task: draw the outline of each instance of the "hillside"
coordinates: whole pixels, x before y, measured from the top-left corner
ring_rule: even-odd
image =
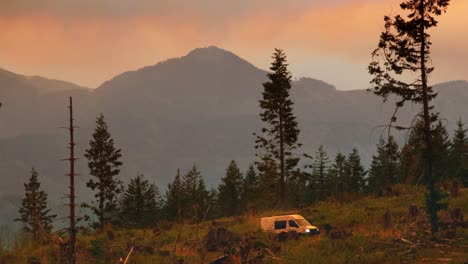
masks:
[[[258,261],[249,263],[436,263],[465,263],[468,258],[468,245],[466,224],[453,225],[449,212],[455,208],[459,208],[464,212],[468,211],[468,189],[463,189],[458,197],[449,199],[449,209],[440,212],[441,220],[446,226],[436,238],[430,237],[423,205],[424,189],[420,187],[400,185],[394,187],[396,196],[387,197],[366,196],[340,202],[340,200],[331,199],[303,209],[295,210],[321,229],[321,235],[317,237],[297,237],[292,234],[284,237],[259,231],[259,217],[292,213],[278,211],[261,212],[259,216],[247,215],[204,222],[200,224],[187,222],[184,226],[170,223],[160,223],[151,230],[109,230],[100,234],[92,234],[84,233],[79,236],[77,247],[78,256],[77,263],[115,263],[120,257],[124,258],[133,246],[130,263],[174,263],[183,259],[185,264],[198,263],[208,263],[224,255],[230,255],[233,263],[240,263],[241,256]],[[23,263],[28,259],[35,259],[45,263],[58,263],[60,258],[58,239],[55,235],[52,240],[57,241],[44,246],[28,244],[8,252],[0,253],[0,263]],[[388,228],[384,228],[384,215],[388,209],[391,214],[391,220]],[[217,240],[207,239],[208,230],[217,234]],[[411,214],[410,206],[417,208]]]
[[[261,125],[258,115],[258,102],[266,72],[230,52],[214,47],[197,49],[180,58],[175,58],[136,70],[120,74],[93,90],[83,88],[72,84],[35,77],[28,77],[4,71],[0,71],[0,101],[4,103],[0,113],[0,175],[2,182],[0,189],[0,222],[11,222],[16,212],[24,182],[33,166],[39,171],[41,182],[50,195],[54,210],[60,210],[67,179],[63,175],[66,170],[66,164],[60,161],[66,154],[67,133],[58,127],[66,125],[68,96],[73,96],[75,104],[76,122],[80,127],[77,132],[77,153],[82,157],[93,129],[96,116],[100,113],[104,113],[117,146],[123,149],[124,166],[120,177],[125,181],[141,172],[164,189],[179,167],[183,173],[196,162],[209,186],[217,184],[229,161],[234,159],[245,169],[254,160],[253,132],[258,132]],[[359,147],[364,161],[368,165],[381,132],[376,126],[386,123],[393,108],[391,103],[383,104],[380,99],[364,90],[341,91],[329,84],[310,78],[294,80],[292,94],[301,131],[300,140],[303,144],[301,153],[313,153],[320,144],[324,145],[331,156],[339,150],[347,154],[355,146]],[[439,95],[435,106],[451,131],[459,117],[468,117],[468,84],[465,80],[435,85]],[[79,201],[86,201],[91,195],[83,183],[87,181],[86,161],[82,159],[78,162],[78,171],[82,174],[77,183]],[[401,121],[406,124],[418,109],[410,106],[400,112]]]

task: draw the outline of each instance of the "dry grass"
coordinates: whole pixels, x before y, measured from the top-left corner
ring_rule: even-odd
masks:
[[[112,237],[105,233],[80,235],[78,239],[78,263],[117,263],[118,259],[125,256],[133,244],[137,248],[130,258],[133,263],[171,263],[175,260],[182,259],[187,263],[200,263],[203,257],[206,263],[224,255],[224,251],[208,252],[202,256],[203,238],[212,224],[224,227],[235,234],[233,247],[227,251],[234,255],[238,253],[240,243],[247,238],[251,239],[255,245],[268,248],[254,253],[270,251],[265,255],[264,263],[400,263],[463,263],[468,260],[467,229],[460,227],[456,227],[456,238],[446,239],[443,232],[434,238],[427,234],[426,226],[417,227],[411,223],[403,221],[407,215],[409,206],[413,204],[422,207],[424,203],[424,189],[412,186],[397,185],[398,196],[388,197],[363,197],[351,202],[342,202],[332,199],[318,203],[310,207],[297,211],[323,231],[325,227],[343,229],[352,232],[352,236],[341,239],[331,239],[324,233],[319,237],[305,237],[280,243],[276,241],[274,235],[259,232],[259,217],[289,213],[284,211],[265,211],[256,216],[244,216],[219,219],[214,222],[206,222],[199,226],[199,238],[196,237],[196,225],[187,225],[181,226],[164,224],[159,226],[161,233],[155,236],[152,229],[112,230]],[[44,263],[60,263],[60,251],[57,245],[38,245],[31,242],[16,246],[11,251],[0,251],[0,264],[26,263],[33,257]],[[449,208],[461,208],[463,212],[468,213],[468,190],[464,189],[457,198],[449,198]],[[392,228],[385,230],[383,226],[383,215],[388,209],[392,215]],[[450,217],[448,211],[441,211],[440,216],[442,221],[448,222]],[[423,211],[420,221],[424,222],[425,215]]]

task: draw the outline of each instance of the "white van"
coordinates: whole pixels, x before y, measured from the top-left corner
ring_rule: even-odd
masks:
[[[264,217],[260,219],[261,230],[265,231],[279,233],[284,232],[295,231],[299,233],[306,234],[317,235],[321,233],[318,228],[310,224],[305,218],[300,215],[296,214],[290,215],[284,215],[280,216]]]

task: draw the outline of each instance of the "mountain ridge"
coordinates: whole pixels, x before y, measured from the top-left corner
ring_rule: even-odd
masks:
[[[68,97],[73,95],[76,124],[81,127],[77,131],[77,154],[81,159],[77,164],[77,171],[83,175],[77,182],[81,202],[90,199],[92,195],[84,184],[88,178],[88,173],[83,155],[95,126],[95,119],[100,113],[104,114],[116,146],[122,149],[124,165],[120,174],[124,182],[140,173],[151,179],[163,189],[174,176],[178,167],[183,172],[195,163],[199,166],[209,186],[217,184],[230,160],[237,160],[243,171],[255,158],[253,132],[259,132],[261,127],[258,104],[266,77],[266,72],[234,54],[215,47],[197,49],[182,57],[172,59],[133,71],[120,74],[95,89],[73,89],[42,93],[38,92],[38,88],[26,82],[12,82],[10,72],[4,80],[0,77],[0,101],[4,104],[0,111],[0,176],[4,183],[0,187],[1,198],[8,197],[3,206],[0,201],[0,219],[9,219],[14,215],[12,201],[14,196],[19,201],[24,182],[33,166],[37,168],[52,201],[57,201],[65,192],[68,180],[63,175],[68,166],[59,160],[67,155],[68,134],[57,127],[67,125],[67,113]],[[291,93],[294,104],[294,111],[301,128],[300,140],[304,147],[296,154],[313,153],[321,143],[325,146],[331,158],[338,150],[348,154],[354,146],[359,147],[364,162],[368,164],[379,138],[379,132],[374,129],[388,120],[394,107],[391,100],[384,104],[380,98],[365,90],[345,91],[337,90],[333,85],[311,78],[301,78],[293,82]],[[468,117],[468,83],[464,81],[456,81],[438,85],[434,88],[440,92],[436,102],[436,109],[441,112],[451,131],[460,116]],[[404,125],[419,108],[409,106],[401,111],[399,119]]]

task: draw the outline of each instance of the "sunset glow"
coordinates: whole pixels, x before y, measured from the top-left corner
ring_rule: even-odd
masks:
[[[369,78],[365,68],[370,59],[370,52],[376,47],[378,35],[383,26],[382,16],[398,9],[398,1],[391,0],[327,1],[295,1],[286,6],[279,1],[238,1],[234,4],[222,5],[210,0],[200,1],[201,5],[185,4],[176,0],[172,4],[141,0],[138,9],[130,6],[129,1],[83,1],[79,4],[69,1],[54,5],[53,1],[41,1],[42,4],[34,4],[32,0],[4,1],[0,18],[0,67],[18,73],[62,79],[95,88],[103,82],[122,72],[139,68],[173,57],[181,57],[194,48],[215,45],[233,52],[264,69],[268,67],[270,55],[274,47],[281,47],[287,52],[294,77],[308,76],[330,82],[340,89],[366,89]],[[468,60],[468,51],[461,49],[468,46],[468,30],[463,30],[468,24],[468,2],[463,0],[453,0],[447,15],[440,18],[440,26],[433,31],[433,61],[437,68],[431,81],[439,82],[457,79],[467,79],[468,69],[457,64]],[[334,78],[338,73],[342,78]]]

